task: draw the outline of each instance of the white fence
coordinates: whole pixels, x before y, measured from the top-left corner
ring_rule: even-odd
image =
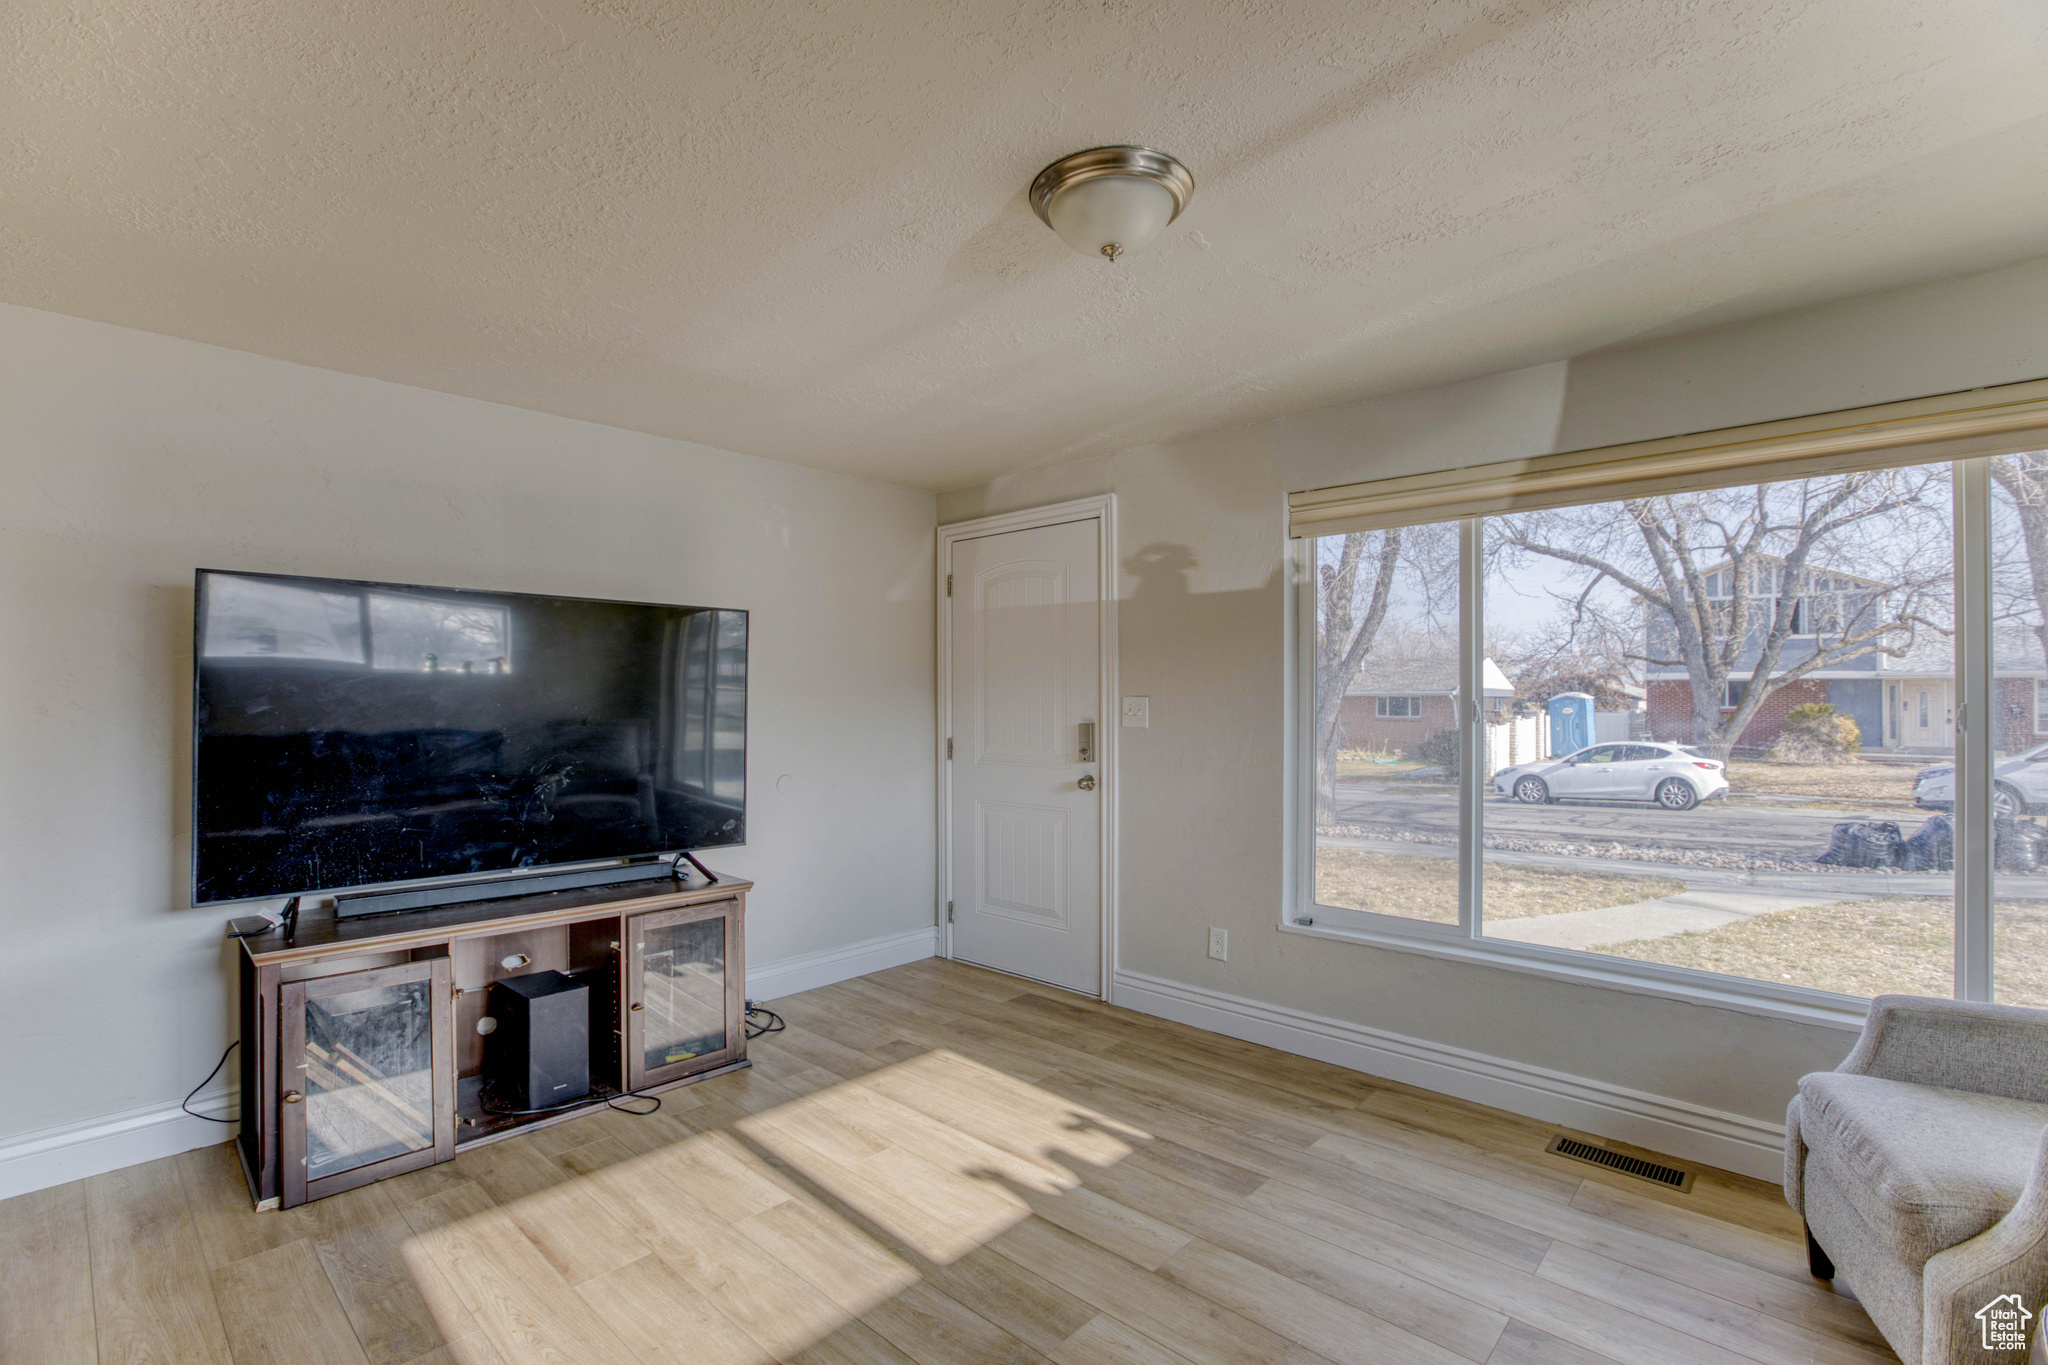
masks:
[[[1486,725],[1487,776],[1504,768],[1550,757],[1548,719],[1544,716],[1524,716]]]
[[[1506,767],[1552,758],[1549,716],[1540,713],[1486,724],[1487,776]],[[1640,711],[1595,711],[1595,741],[1603,743],[1646,739],[1648,734],[1646,714]]]
[[[1595,711],[1595,741],[1603,743],[1647,739],[1647,719],[1645,713],[1638,711]]]

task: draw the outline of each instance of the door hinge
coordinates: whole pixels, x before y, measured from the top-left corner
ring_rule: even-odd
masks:
[[[954,755],[954,746],[952,738],[949,737],[946,742],[946,759],[951,760]]]
[[[946,904],[946,923],[952,924],[954,920],[954,902],[950,900]]]
[[[949,599],[953,594],[953,574],[949,573],[946,577],[946,583],[945,594]]]

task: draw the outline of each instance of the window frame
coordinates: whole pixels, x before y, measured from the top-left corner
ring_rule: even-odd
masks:
[[[1467,699],[1483,696],[1484,622],[1482,531],[1486,514],[1450,518],[1460,526],[1459,695],[1450,700],[1463,747],[1459,801],[1459,920],[1455,925],[1324,905],[1314,899],[1316,850],[1313,758],[1308,749],[1313,703],[1318,580],[1314,548],[1323,532],[1295,537],[1288,544],[1292,598],[1288,611],[1288,860],[1283,882],[1280,931],[1417,954],[1848,1030],[1860,1030],[1870,1008],[1868,999],[1807,987],[1488,937],[1483,934],[1483,820],[1486,789],[1484,710]],[[1992,708],[1990,482],[1987,469],[1994,454],[1945,460],[1954,469],[1953,531],[1957,569],[1956,760],[1959,767],[1954,895],[1956,911],[1954,999],[1988,1002],[1992,998],[1991,726],[1966,727],[1959,722],[1968,714],[1991,716]],[[1410,525],[1442,524],[1419,514]]]
[[[1422,720],[1421,709],[1422,696],[1413,695],[1382,695],[1375,695],[1375,720]],[[1397,701],[1403,703],[1405,709],[1397,713],[1388,708],[1388,703]]]

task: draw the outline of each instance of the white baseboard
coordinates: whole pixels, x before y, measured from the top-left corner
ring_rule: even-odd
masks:
[[[1784,1124],[1726,1112],[1547,1069],[1137,973],[1119,972],[1115,978],[1115,1005],[1551,1123],[1777,1183],[1782,1179]]]
[[[934,925],[907,932],[872,939],[749,967],[745,986],[750,999],[768,1001],[932,957],[937,954],[937,930]]]
[[[0,1140],[0,1200],[225,1141],[238,1130],[232,1125],[208,1122],[184,1112],[176,1101],[127,1111]],[[233,1091],[218,1091],[193,1098],[193,1110],[221,1119],[238,1113],[238,1095]]]
[[[0,1140],[0,1200],[225,1141],[237,1130],[190,1116],[172,1101]],[[754,966],[747,974],[746,989],[752,999],[770,1000],[934,956],[938,942],[935,926]],[[218,1091],[193,1099],[193,1109],[223,1119],[239,1112],[236,1092]]]

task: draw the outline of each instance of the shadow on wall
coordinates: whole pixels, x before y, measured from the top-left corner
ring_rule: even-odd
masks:
[[[149,638],[144,642],[145,657],[169,660],[169,668],[162,686],[166,740],[169,749],[167,806],[171,816],[165,905],[174,912],[192,909],[191,831],[192,827],[193,644],[195,597],[191,585],[161,585],[149,588],[148,624]]]
[[[1194,588],[1202,562],[1189,546],[1155,541],[1124,557],[1121,568],[1134,582],[1121,592],[1118,610],[1120,691],[1152,697],[1150,729],[1123,732],[1120,760],[1122,951],[1127,967],[1173,974],[1193,969],[1180,952],[1187,924],[1248,925],[1247,907],[1271,905],[1283,879],[1286,849],[1280,808],[1285,754],[1286,603],[1284,567],[1277,565],[1261,587],[1202,593]],[[1250,935],[1239,957],[1245,967],[1285,949],[1276,935]]]
[[[1124,572],[1139,580],[1139,588],[1125,600],[1136,601],[1165,595],[1184,597],[1194,595],[1190,575],[1200,562],[1188,547],[1171,543],[1154,543],[1139,550],[1121,562]]]

